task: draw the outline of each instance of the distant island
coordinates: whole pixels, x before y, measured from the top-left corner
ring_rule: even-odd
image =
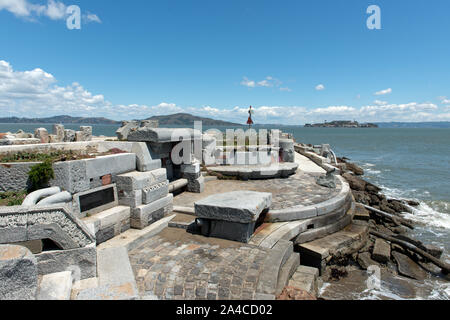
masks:
[[[305,128],[323,127],[330,128],[378,128],[378,124],[368,123],[363,123],[361,124],[356,121],[331,121],[333,122],[328,122],[316,124],[305,124]]]

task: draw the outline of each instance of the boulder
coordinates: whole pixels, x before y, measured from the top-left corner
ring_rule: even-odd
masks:
[[[365,270],[366,270],[371,266],[375,265],[376,267],[378,264],[378,263],[371,259],[371,256],[369,252],[365,252],[358,254],[358,256],[357,261],[361,268]]]
[[[375,243],[372,255],[372,259],[378,262],[382,263],[386,263],[390,260],[391,252],[391,245],[382,239],[377,239]]]
[[[12,245],[2,245],[0,248],[0,300],[35,300],[38,286],[38,275],[36,259],[30,251],[24,247]]]
[[[66,142],[75,142],[76,140],[76,133],[75,131],[70,129],[66,129],[65,131],[64,129],[64,137],[63,141]]]
[[[359,191],[365,191],[367,182],[361,179],[356,177],[353,175],[349,173],[344,173],[343,176],[348,182],[349,183],[352,190]]]
[[[139,127],[139,121],[123,121],[122,124],[121,128],[119,128],[116,132],[116,134],[119,140],[121,141],[125,141],[128,139],[128,135],[133,131],[138,129]]]
[[[34,137],[40,140],[41,143],[45,144],[49,143],[49,135],[47,129],[43,128],[37,128],[35,131]]]
[[[81,126],[79,131],[76,132],[76,141],[91,141],[92,139],[92,127],[90,126]]]
[[[407,277],[418,280],[424,280],[426,277],[426,272],[418,265],[411,259],[407,256],[401,253],[397,252],[393,252],[392,254],[394,258],[397,263],[398,269],[399,274],[400,274]]]
[[[354,173],[355,175],[360,176],[364,175],[364,170],[358,166],[356,164],[347,162],[346,165],[346,169]]]
[[[54,126],[53,124],[53,133],[54,137],[51,142],[55,143],[58,142],[63,142],[64,140],[65,134],[65,130],[63,125],[59,124],[55,124]]]

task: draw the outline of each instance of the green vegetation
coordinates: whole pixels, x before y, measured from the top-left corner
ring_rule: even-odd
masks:
[[[51,160],[45,160],[44,162],[37,164],[30,169],[29,174],[29,180],[31,183],[31,190],[38,190],[42,188],[47,186],[50,180],[54,178],[54,173]]]
[[[72,160],[73,158],[78,156],[71,150],[69,151],[53,151],[46,153],[37,153],[17,152],[17,153],[0,156],[0,163],[26,162],[36,162],[51,161],[51,162]]]
[[[15,191],[11,191],[9,192],[4,192],[0,193],[0,206],[17,206],[21,205],[25,198],[28,192],[24,191],[20,191],[16,192]]]

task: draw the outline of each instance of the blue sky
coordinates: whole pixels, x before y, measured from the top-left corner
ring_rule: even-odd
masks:
[[[450,18],[450,4],[448,0],[416,1],[346,0],[322,1],[228,0],[224,1],[198,0],[163,1],[141,0],[119,1],[95,0],[0,0],[0,116],[17,116],[38,117],[63,114],[78,116],[103,116],[114,119],[146,118],[156,114],[186,112],[219,119],[246,122],[246,111],[251,104],[255,109],[255,123],[299,124],[339,119],[355,119],[361,121],[450,121],[450,115]],[[81,30],[68,30],[66,8],[71,5],[79,5],[82,15]],[[371,4],[381,8],[381,30],[368,30],[366,23],[370,15],[365,12]]]

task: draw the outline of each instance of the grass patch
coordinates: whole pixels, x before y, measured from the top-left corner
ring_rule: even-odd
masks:
[[[26,191],[12,191],[8,192],[1,192],[0,195],[0,206],[17,206],[21,205],[27,195]]]
[[[79,160],[88,159],[94,158],[100,156],[108,155],[125,153],[125,151],[115,148],[103,153],[89,154],[85,152],[76,151],[70,150],[60,150],[50,151],[46,153],[18,152],[13,154],[9,153],[5,155],[0,155],[0,163],[7,163],[30,162],[44,162],[48,161],[53,162],[59,162]]]

